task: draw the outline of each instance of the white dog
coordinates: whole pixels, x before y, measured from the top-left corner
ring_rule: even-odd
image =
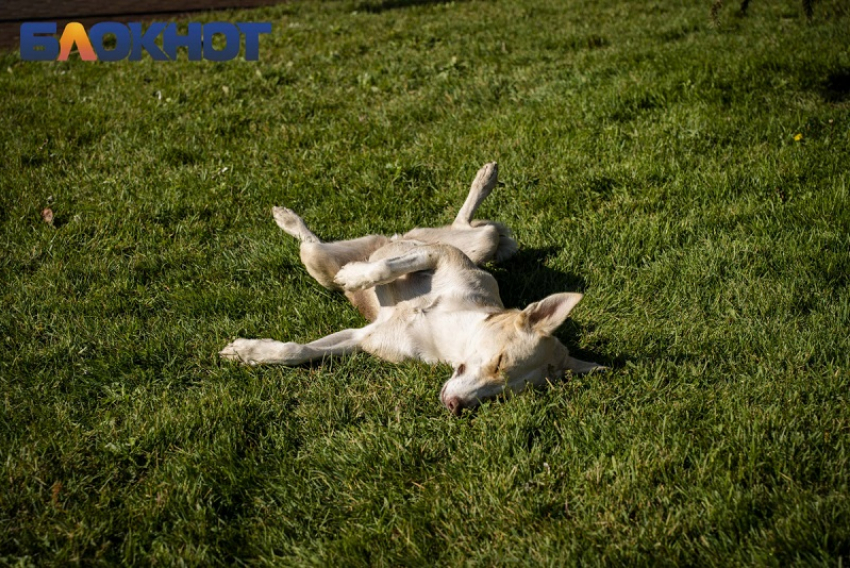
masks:
[[[436,228],[417,228],[400,237],[368,236],[353,240],[325,243],[309,230],[303,220],[288,208],[274,207],[274,219],[285,232],[300,240],[300,256],[308,271],[323,287],[342,290],[370,323],[359,329],[348,329],[303,345],[266,339],[237,339],[225,347],[219,355],[248,364],[273,364],[294,365],[361,350],[393,362],[414,358],[430,363],[448,362],[455,370],[442,389],[440,400],[455,415],[503,392],[520,392],[528,385],[541,385],[562,377],[567,369],[581,374],[605,367],[572,358],[563,344],[552,335],[583,296],[577,293],[556,293],[521,310],[505,310],[494,277],[477,266],[486,262],[504,260],[516,252],[517,246],[508,229],[499,223],[472,220],[477,209],[497,183],[497,164],[491,162],[478,172],[466,201],[451,226]]]

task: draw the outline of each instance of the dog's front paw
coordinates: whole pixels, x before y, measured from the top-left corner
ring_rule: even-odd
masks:
[[[257,365],[257,359],[258,351],[265,342],[269,342],[272,340],[236,339],[223,348],[219,353],[222,358],[238,362],[249,365]]]
[[[302,362],[302,356],[303,346],[295,343],[285,343],[269,339],[236,339],[221,350],[219,354],[223,359],[232,360],[246,365],[273,364],[296,365]]]
[[[568,369],[577,374],[584,374],[598,372],[609,371],[610,368],[594,362],[589,362],[576,359],[568,356],[566,361]]]
[[[335,283],[347,291],[355,291],[360,290],[374,286],[376,283],[373,264],[362,262],[351,262],[342,267],[337,273],[334,279]]]

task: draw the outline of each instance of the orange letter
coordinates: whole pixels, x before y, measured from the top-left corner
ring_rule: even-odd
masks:
[[[77,22],[72,22],[67,24],[60,39],[61,50],[58,59],[60,61],[66,61],[70,54],[72,47],[76,43],[81,59],[85,61],[93,61],[97,60],[97,56],[82,24]]]

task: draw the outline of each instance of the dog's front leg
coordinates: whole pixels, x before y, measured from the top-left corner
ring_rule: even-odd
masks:
[[[428,245],[415,248],[411,251],[398,256],[371,262],[351,262],[342,267],[334,278],[335,282],[344,289],[350,291],[360,290],[391,282],[406,274],[419,271],[433,269],[438,265],[441,248],[437,245]]]
[[[568,355],[565,360],[566,368],[577,374],[584,374],[596,371],[606,371],[610,369],[597,363],[584,361],[576,359]]]
[[[225,347],[219,354],[223,358],[240,362],[247,365],[274,364],[293,366],[316,360],[320,360],[326,357],[342,355],[357,351],[366,332],[366,328],[360,329],[347,329],[306,344],[276,341],[271,339],[236,339]]]

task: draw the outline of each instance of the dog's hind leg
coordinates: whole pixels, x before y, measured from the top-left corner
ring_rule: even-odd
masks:
[[[469,228],[476,212],[485,198],[491,193],[492,189],[496,186],[498,179],[498,166],[496,162],[491,162],[483,166],[478,172],[471,185],[469,193],[465,201],[453,223],[451,228],[458,229],[464,229]]]
[[[273,216],[278,226],[288,234],[296,238],[303,243],[320,243],[321,241],[306,225],[302,218],[290,209],[283,207],[272,207]]]
[[[390,241],[385,236],[371,235],[351,240],[323,243],[312,243],[302,242],[300,249],[300,257],[308,272],[323,286],[330,289],[341,289],[334,281],[334,278],[342,267],[350,263],[364,261],[376,250]]]
[[[490,221],[473,221],[475,213],[483,201],[492,191],[498,181],[498,166],[495,161],[484,165],[477,174],[471,186],[470,191],[464,204],[461,208],[452,225],[452,229],[478,229],[473,238],[473,242],[492,244],[489,249],[480,246],[476,247],[478,254],[469,255],[478,264],[491,260],[498,262],[504,261],[515,253],[518,247],[509,228],[503,224]],[[483,255],[480,250],[488,250]],[[465,247],[458,247],[466,252]]]
[[[274,364],[293,366],[333,356],[345,355],[359,350],[361,342],[368,334],[371,328],[367,326],[359,329],[347,329],[306,344],[301,344],[290,342],[282,342],[270,339],[236,339],[225,347],[219,354],[223,358],[249,365]]]
[[[495,161],[484,165],[478,172],[471,185],[469,193],[451,226],[437,229],[414,229],[404,236],[427,242],[449,244],[460,249],[478,265],[493,260],[500,262],[512,256],[517,250],[517,244],[508,228],[503,224],[490,221],[474,220],[475,214],[485,198],[491,193],[498,180],[498,166]]]
[[[276,222],[280,228],[300,241],[300,257],[310,275],[314,277],[322,286],[332,289],[340,289],[334,282],[334,277],[341,267],[351,262],[366,260],[376,250],[388,242],[388,238],[378,235],[372,235],[356,239],[332,242],[322,242],[307,226],[303,219],[291,210],[283,207],[273,207],[273,214]]]
[[[505,225],[501,223],[489,221],[474,220],[471,225],[476,229],[485,227],[489,227],[497,234],[497,243],[492,254],[492,260],[498,263],[508,259],[516,253],[518,249],[518,245],[510,229]]]

